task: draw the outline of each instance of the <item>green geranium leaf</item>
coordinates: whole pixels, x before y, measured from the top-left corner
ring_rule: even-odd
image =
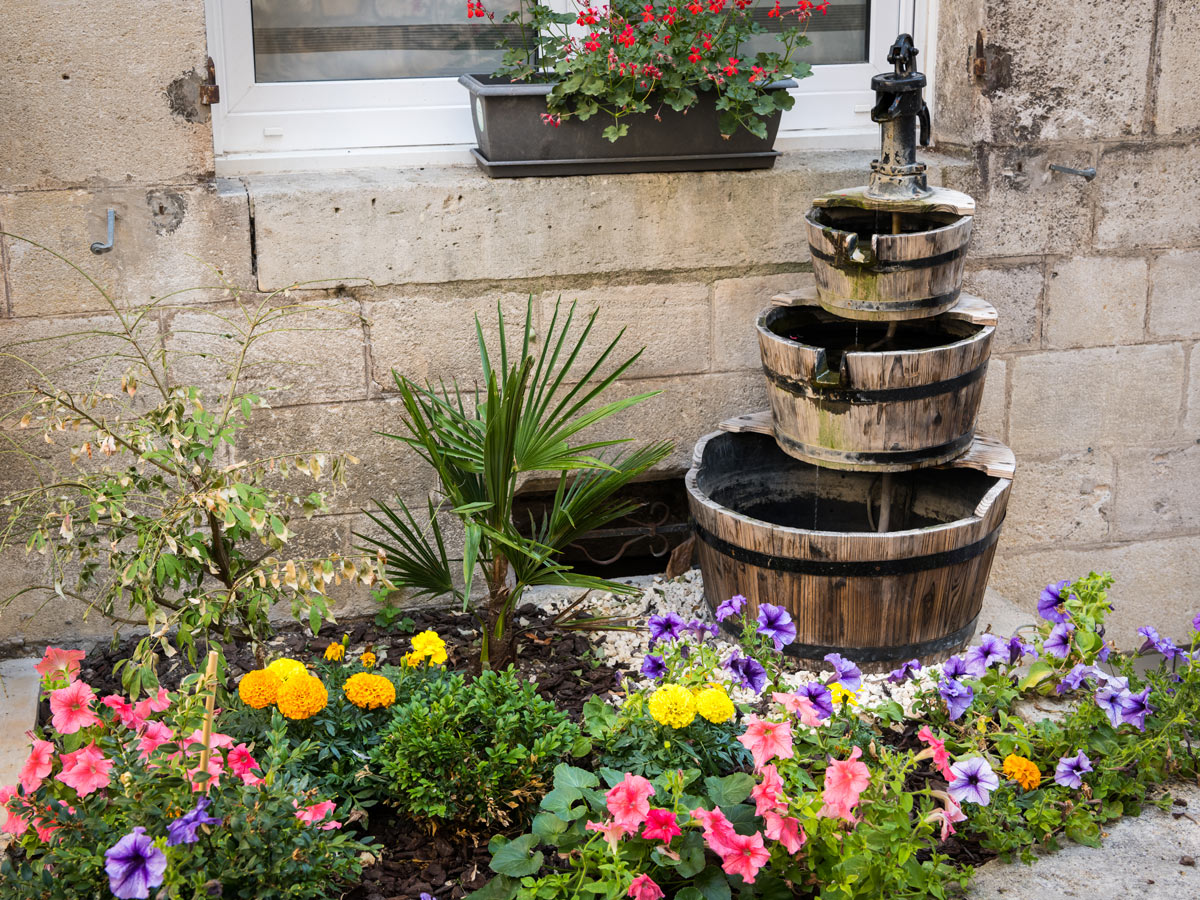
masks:
[[[705,779],[705,786],[709,797],[716,806],[723,808],[740,804],[750,796],[755,784],[754,778],[749,773],[739,772],[723,777],[709,777]]]
[[[541,869],[545,858],[541,851],[533,851],[540,839],[534,834],[527,834],[510,841],[500,835],[494,836],[489,844],[489,850],[492,854],[490,868],[497,873],[515,878],[533,875]]]

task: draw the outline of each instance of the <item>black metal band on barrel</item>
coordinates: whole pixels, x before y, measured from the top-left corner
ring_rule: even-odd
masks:
[[[931,554],[891,560],[839,561],[808,559],[773,556],[735,545],[711,533],[696,521],[694,527],[698,537],[720,554],[739,562],[769,570],[821,577],[841,578],[858,577],[880,577],[901,575],[941,568],[968,561],[982,554],[998,540],[1000,528],[996,528],[976,542],[952,550]]]
[[[876,274],[885,274],[936,267],[956,260],[966,255],[969,245],[965,243],[959,247],[943,253],[911,260],[881,261],[877,260],[869,265],[851,263],[855,269]],[[810,252],[812,256],[840,269],[837,257],[820,250],[810,245]]]
[[[841,299],[836,302],[836,308],[843,310],[902,312],[913,312],[941,307],[948,309],[953,306],[961,293],[961,289],[956,289],[948,293],[925,298],[889,301],[867,301],[856,299]]]
[[[844,451],[840,453],[832,452],[827,448],[808,445],[776,432],[775,439],[785,451],[790,448],[810,460],[819,460],[835,463],[841,461],[869,465],[906,465],[953,458],[968,450],[974,439],[974,432],[970,432],[941,445],[909,451]]]
[[[764,364],[763,369],[768,380],[781,389],[796,396],[836,403],[873,403],[909,401],[958,391],[984,377],[987,367],[987,359],[976,368],[949,379],[924,384],[893,388],[871,389],[826,389],[814,386],[812,382],[799,380],[772,370]]]
[[[840,653],[855,663],[900,662],[916,657],[923,657],[961,647],[974,633],[978,620],[976,615],[967,625],[945,636],[905,645],[890,644],[883,647],[855,648],[836,645],[821,645],[798,643],[787,645],[784,649],[785,654],[805,659],[818,660],[831,653]],[[730,617],[721,623],[722,629],[732,636],[741,637],[741,627]]]

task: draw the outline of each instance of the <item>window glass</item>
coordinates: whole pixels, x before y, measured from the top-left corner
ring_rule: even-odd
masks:
[[[520,44],[520,27],[501,23],[502,18],[519,5],[517,0],[488,0],[487,9],[495,14],[495,22],[485,18],[468,19],[462,0],[251,0],[255,77],[257,83],[457,76],[465,72],[490,73],[500,66],[504,52],[495,48],[504,35],[514,44]]]
[[[806,32],[812,44],[796,52],[796,58],[814,65],[861,63],[868,60],[871,0],[831,0],[826,15],[816,11],[807,21]],[[755,0],[754,18],[775,34],[795,25],[795,18],[788,16],[772,17],[768,15],[777,4],[773,0]],[[780,50],[781,46],[777,38],[762,34],[749,44],[749,55],[762,51]],[[780,10],[795,9],[796,4],[781,0]]]

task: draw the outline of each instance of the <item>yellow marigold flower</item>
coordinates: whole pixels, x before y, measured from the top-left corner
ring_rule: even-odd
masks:
[[[389,706],[395,702],[396,694],[394,686],[390,680],[383,676],[370,673],[358,673],[347,679],[343,689],[348,700],[356,706],[368,710]]]
[[[648,708],[651,715],[658,723],[675,728],[684,728],[694,720],[696,713],[696,702],[691,692],[683,686],[668,683],[656,689],[648,701]]]
[[[713,685],[699,692],[696,698],[696,707],[699,714],[708,721],[714,723],[722,723],[731,720],[735,713],[735,707],[724,688],[718,685]]]
[[[340,661],[344,659],[346,650],[345,646],[339,642],[331,642],[324,651],[324,658],[329,661]]]
[[[1032,790],[1040,785],[1042,774],[1035,763],[1029,759],[1013,754],[1011,754],[1004,759],[1002,770],[1004,775],[1018,784],[1025,790]]]
[[[272,672],[278,676],[281,682],[286,682],[296,675],[307,674],[307,669],[303,663],[297,660],[286,658],[281,658],[272,662],[266,667],[268,671]]]
[[[846,688],[838,682],[835,682],[829,686],[832,700],[835,707],[840,706],[843,701],[847,702],[852,706],[857,705],[857,699],[856,692]]]
[[[328,702],[328,693],[320,679],[314,676],[307,675],[290,678],[280,686],[276,700],[276,704],[281,713],[288,718],[296,720],[307,719],[324,709]]]
[[[419,659],[424,657],[429,659],[431,663],[438,665],[444,664],[448,659],[444,641],[432,630],[425,630],[412,638],[413,655]]]
[[[361,664],[365,667],[368,668],[374,667],[377,661],[376,655],[372,652],[368,650],[361,654],[360,659]]]
[[[262,709],[275,703],[278,690],[281,684],[281,679],[278,674],[268,669],[261,669],[248,672],[240,679],[238,686],[239,698],[247,705],[256,709]]]

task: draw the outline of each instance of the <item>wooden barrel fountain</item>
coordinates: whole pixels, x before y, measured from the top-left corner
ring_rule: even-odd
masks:
[[[995,325],[995,309],[978,298],[963,294],[953,309],[938,316],[902,323],[856,322],[828,313],[810,298],[796,294],[776,299],[795,305],[767,307],[757,318],[757,329],[776,438],[781,448],[796,458],[826,466],[871,471],[899,471],[939,464],[964,453],[972,442]]]
[[[1000,444],[983,445],[946,467],[891,475],[824,469],[785,455],[769,434],[716,432],[699,440],[686,482],[707,603],[714,608],[735,593],[747,597],[751,617],[763,601],[786,607],[796,623],[798,640],[787,651],[806,659],[820,660],[828,652],[838,652],[878,670],[917,656],[931,662],[949,657],[971,637],[976,624],[1011,487],[1012,453]],[[889,526],[878,533],[884,479],[891,478]]]
[[[942,188],[933,189],[927,198],[898,200],[874,200],[865,187],[818,197],[804,219],[820,301],[822,307],[843,317],[859,320],[885,321],[936,316],[955,306],[960,290],[973,221],[974,201],[968,195]]]

